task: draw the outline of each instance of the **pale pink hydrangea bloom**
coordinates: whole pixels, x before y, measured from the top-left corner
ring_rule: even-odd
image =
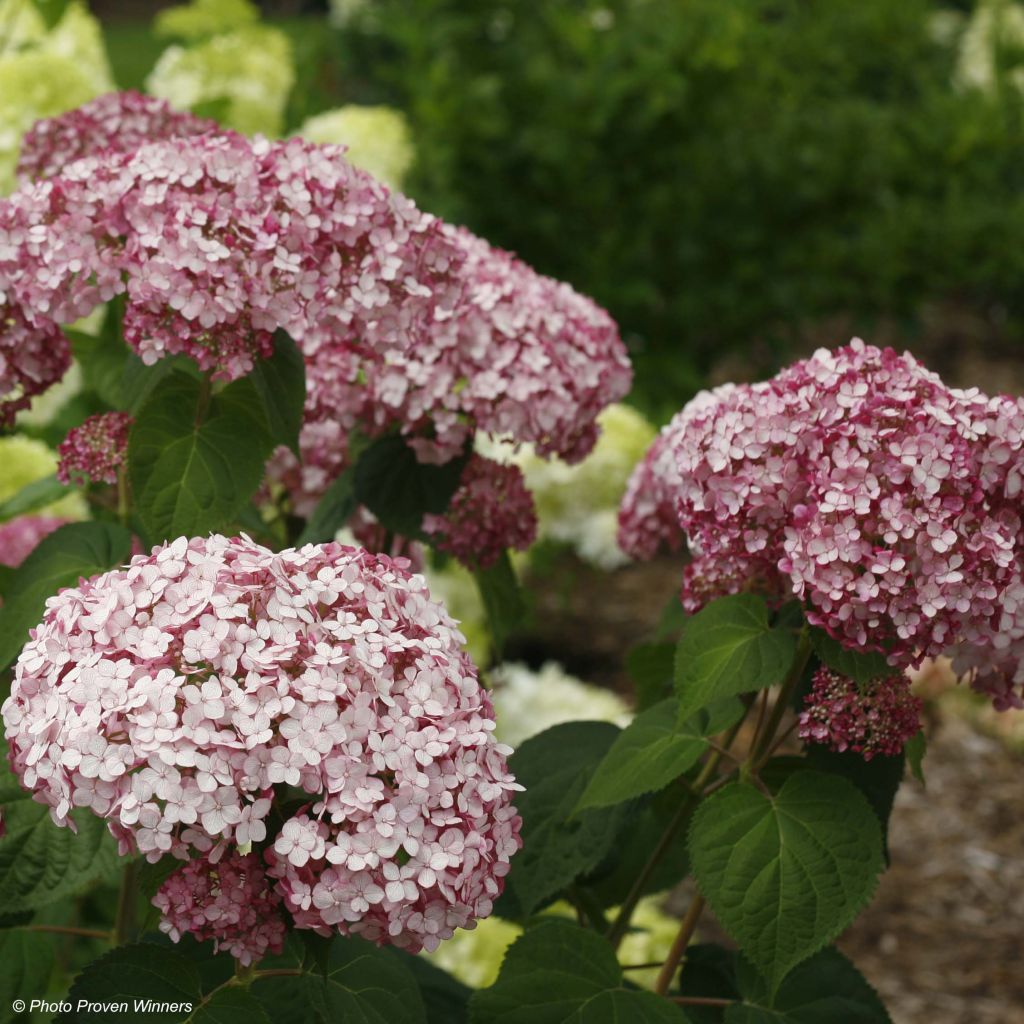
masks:
[[[492,566],[505,548],[526,550],[536,538],[537,518],[531,494],[527,489],[521,469],[517,465],[505,464],[474,454],[468,461],[446,513],[424,516],[423,530],[438,549],[454,556],[467,565],[483,569]]]
[[[165,100],[131,91],[103,94],[80,107],[54,117],[38,120],[22,138],[17,169],[20,179],[27,180],[53,176],[78,159],[108,151],[126,153],[146,143],[167,139],[222,132],[216,122],[175,110]]]
[[[876,679],[860,686],[853,680],[822,666],[815,674],[811,690],[805,699],[804,709],[799,716],[799,734],[802,739],[826,745],[838,752],[850,751],[861,753],[867,762],[877,755],[894,756],[900,753],[908,741],[919,732],[922,701],[912,694],[908,678],[902,673]]]
[[[84,478],[94,483],[117,483],[117,473],[127,458],[128,438],[133,419],[129,414],[120,412],[109,412],[90,416],[78,427],[71,429],[58,448],[58,460],[57,479],[64,483],[81,482]]]
[[[22,516],[0,524],[0,565],[17,568],[44,538],[67,522],[67,520],[49,516]]]
[[[71,824],[70,809],[82,806],[105,818],[125,853],[138,849],[150,860],[199,852],[214,861],[236,846],[265,843],[276,890],[300,927],[341,931],[413,949],[431,947],[458,927],[489,914],[520,840],[506,756],[510,751],[493,740],[493,711],[452,619],[430,598],[423,577],[407,573],[404,563],[333,543],[274,553],[249,540],[218,537],[178,540],[48,600],[46,615],[17,661],[11,695],[2,708],[13,770],[59,824]],[[279,786],[307,797],[276,836],[267,834],[267,820]],[[379,889],[384,895],[363,908],[363,894]]]
[[[200,942],[213,939],[215,951],[226,951],[242,964],[248,966],[268,955],[282,953],[286,932],[286,924],[279,895],[275,892],[258,855],[231,853],[215,862],[204,856],[190,861],[170,875],[161,886],[151,902],[161,911],[160,930],[177,942],[187,933]]]
[[[975,684],[996,693],[1005,705],[1021,699],[1013,690],[1024,682],[1018,663],[1024,650],[1024,603],[1018,607],[1024,534],[1018,509],[1024,458],[1024,405],[1018,400],[950,389],[911,357],[855,342],[834,352],[822,350],[766,382],[729,389],[684,411],[670,434],[676,467],[664,472],[665,453],[655,447],[638,469],[620,514],[625,538],[639,555],[648,552],[644,536],[665,536],[665,494],[675,493],[680,533],[687,537],[694,559],[684,578],[683,603],[694,611],[714,596],[756,586],[781,600],[794,595],[804,601],[808,618],[849,648],[885,651],[894,665],[905,665],[954,649],[963,664],[983,669]],[[1013,672],[986,673],[1006,653]]]

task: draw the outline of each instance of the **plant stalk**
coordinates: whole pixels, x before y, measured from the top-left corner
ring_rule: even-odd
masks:
[[[698,893],[694,898],[685,916],[667,957],[661,968],[655,987],[655,992],[660,995],[666,995],[676,970],[685,955],[686,950],[692,938],[698,922],[705,905],[704,897]]]

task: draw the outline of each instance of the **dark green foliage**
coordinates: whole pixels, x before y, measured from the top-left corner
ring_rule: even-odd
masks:
[[[1016,241],[1024,224],[1024,107],[953,87],[954,50],[931,30],[935,6],[925,0],[552,0],[538,5],[501,0],[379,0],[341,36],[342,62],[366,99],[388,100],[410,112],[419,162],[409,190],[424,207],[460,222],[593,296],[615,314],[634,349],[640,402],[667,417],[706,376],[709,366],[731,352],[754,355],[733,367],[745,375],[776,368],[810,323],[839,315],[849,318],[834,342],[846,341],[850,328],[869,333],[880,314],[911,319],[924,303],[956,297],[986,313],[997,304],[1015,339],[1021,337],[1022,298]]]

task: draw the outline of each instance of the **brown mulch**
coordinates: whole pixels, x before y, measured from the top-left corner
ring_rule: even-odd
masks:
[[[998,740],[981,734],[967,719],[942,710],[931,732],[925,766],[926,788],[910,780],[899,791],[890,824],[890,869],[884,874],[874,901],[839,943],[881,993],[896,1024],[1024,1024],[1024,758],[1009,753]]]

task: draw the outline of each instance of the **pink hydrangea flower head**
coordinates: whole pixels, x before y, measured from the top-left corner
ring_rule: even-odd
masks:
[[[899,754],[910,739],[919,732],[922,701],[911,693],[909,679],[901,673],[875,679],[861,687],[852,679],[822,666],[816,673],[799,719],[799,736],[806,741],[824,744],[839,752],[850,750],[862,754],[867,762],[877,755],[893,756]]]
[[[1018,508],[1024,469],[1024,405],[1019,401],[952,389],[910,357],[856,342],[834,352],[822,350],[764,383],[725,390],[688,406],[667,433],[676,466],[663,468],[664,455],[652,449],[622,510],[624,530],[638,555],[653,549],[643,538],[669,535],[665,512],[669,494],[675,497],[678,523],[694,557],[684,577],[683,604],[693,611],[715,596],[755,585],[780,600],[795,596],[804,602],[807,618],[850,649],[883,651],[896,666],[954,650],[962,664],[977,667],[984,687],[1008,694],[1024,680],[1017,666],[1006,684],[1007,666],[988,671],[1009,645],[1023,642],[1011,659],[1015,667],[1024,653],[1024,602],[1019,603],[1024,535]]]
[[[151,902],[162,912],[159,928],[177,943],[187,933],[200,942],[213,939],[215,951],[226,951],[245,966],[256,963],[266,955],[282,953],[286,932],[286,923],[279,896],[268,879],[259,855],[232,853],[215,861],[205,855],[189,861],[166,879]]]
[[[21,516],[0,525],[0,564],[16,569],[43,539],[68,521],[63,519],[49,516]]]
[[[446,514],[425,516],[423,526],[425,532],[438,549],[453,555],[465,564],[482,568],[491,567],[506,547],[525,551],[536,539],[537,519],[531,494],[527,489],[522,472],[518,466],[505,464],[474,454],[467,463]]]
[[[491,910],[519,841],[520,821],[510,801],[516,786],[506,767],[507,748],[495,742],[493,712],[454,623],[403,562],[334,543],[274,553],[245,538],[176,539],[53,598],[17,662],[11,695],[2,708],[13,771],[60,825],[73,807],[87,807],[106,820],[125,853],[138,848],[152,862],[165,855],[220,854],[250,843],[265,851],[277,892],[300,927],[342,931],[413,949],[429,946]],[[308,794],[308,805],[292,814],[278,835],[268,834],[269,816],[280,787]],[[362,895],[380,888],[384,895],[363,909]]]
[[[90,416],[79,426],[70,430],[58,449],[57,479],[66,484],[79,483],[85,478],[94,483],[116,484],[118,472],[126,460],[129,434],[133,419],[129,414],[121,412],[109,412]]]
[[[57,116],[37,121],[22,139],[17,170],[23,180],[51,177],[78,159],[104,152],[128,153],[148,142],[224,131],[215,122],[174,110],[165,100],[128,91],[102,95],[80,107]]]

